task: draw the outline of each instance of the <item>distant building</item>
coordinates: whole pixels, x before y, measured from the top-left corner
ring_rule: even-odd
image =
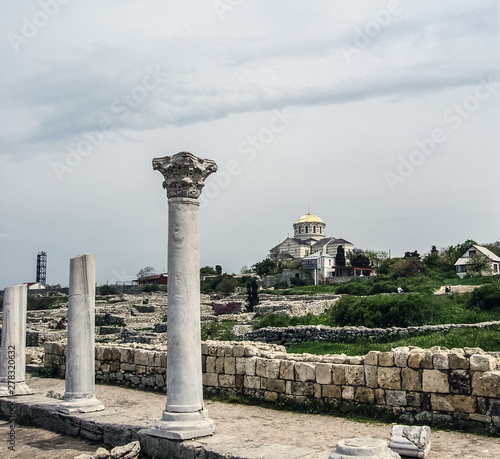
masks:
[[[25,283],[27,286],[28,291],[29,290],[33,290],[46,289],[46,287],[43,283],[39,282],[29,282]]]
[[[167,273],[163,273],[161,274],[156,274],[133,280],[133,282],[137,283],[141,285],[147,285],[151,284],[162,285],[166,285],[168,280],[168,275]]]
[[[500,274],[500,257],[495,254],[488,249],[484,247],[476,245],[471,245],[467,251],[455,262],[455,267],[458,277],[464,277],[467,273],[467,268],[471,261],[471,257],[479,253],[487,257],[491,262],[491,268],[489,271],[485,271],[482,275],[493,275]]]
[[[294,237],[289,236],[282,242],[270,250],[271,257],[280,254],[286,257],[296,259],[301,259],[317,252],[322,252],[335,258],[338,249],[341,245],[344,248],[346,259],[354,247],[352,243],[342,238],[337,238],[332,235],[331,237],[325,237],[325,231],[326,225],[320,218],[309,211],[309,212],[301,217],[293,224],[294,232]]]

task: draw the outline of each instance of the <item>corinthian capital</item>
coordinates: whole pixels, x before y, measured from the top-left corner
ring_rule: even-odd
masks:
[[[197,199],[200,195],[204,184],[204,180],[212,173],[217,171],[217,166],[214,160],[197,157],[188,152],[180,152],[175,155],[152,159],[153,169],[161,172],[164,178],[163,187],[166,189],[168,198],[179,197],[192,198]]]

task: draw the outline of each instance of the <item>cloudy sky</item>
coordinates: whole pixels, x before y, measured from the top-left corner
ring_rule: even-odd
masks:
[[[35,280],[37,251],[47,251],[47,283],[68,285],[69,259],[81,253],[96,253],[98,284],[131,281],[140,268],[151,265],[159,272],[166,270],[167,203],[160,173],[151,168],[151,159],[185,150],[216,161],[220,170],[208,178],[201,198],[200,223],[201,266],[219,264],[230,274],[265,258],[271,248],[293,232],[292,224],[310,208],[327,223],[326,233],[350,240],[356,247],[389,251],[396,257],[408,250],[428,251],[432,245],[443,247],[471,238],[483,244],[500,239],[500,147],[499,10],[498,0],[369,0],[270,1],[264,0],[169,1],[161,0],[50,0],[28,1],[3,0],[0,4],[1,29],[0,52],[0,288]]]

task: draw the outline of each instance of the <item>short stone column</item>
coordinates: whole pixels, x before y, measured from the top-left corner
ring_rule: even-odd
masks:
[[[148,434],[167,438],[182,440],[212,435],[216,428],[204,409],[203,400],[200,315],[199,236],[198,218],[199,210],[199,197],[206,177],[218,169],[214,161],[197,157],[187,152],[181,152],[176,155],[153,159],[153,169],[161,171],[165,179],[163,186],[167,191],[169,208],[168,235],[168,310],[167,333],[167,403],[162,418],[154,429],[148,430]]]
[[[27,284],[23,284],[5,288],[4,292],[3,307],[3,321],[0,360],[0,396],[23,395],[28,395],[34,393],[25,382],[25,369],[26,359],[25,355],[26,345],[27,294]]]
[[[82,254],[70,260],[70,275],[68,309],[65,388],[64,401],[58,406],[56,410],[67,413],[101,411],[105,406],[95,398],[95,254]]]
[[[358,437],[356,438],[346,439],[338,442],[336,449],[333,453],[330,454],[329,459],[349,459],[352,457],[359,459],[400,459],[400,455],[395,452],[390,450],[385,440],[377,439],[370,437]]]

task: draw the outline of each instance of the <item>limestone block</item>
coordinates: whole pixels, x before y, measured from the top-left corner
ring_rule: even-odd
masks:
[[[246,375],[251,376],[255,376],[256,374],[256,366],[257,358],[255,357],[245,358],[245,371]]]
[[[219,387],[227,387],[234,388],[236,385],[236,381],[235,376],[234,374],[230,375],[226,374],[219,374]]]
[[[290,360],[281,360],[280,363],[280,373],[279,375],[280,379],[290,380],[294,380],[295,378],[295,369],[294,371],[295,362]]]
[[[233,356],[236,357],[244,357],[245,353],[245,346],[241,345],[234,345],[233,350]]]
[[[405,391],[395,390],[387,390],[385,396],[386,394],[386,404],[390,406],[407,406],[406,393]]]
[[[454,412],[454,407],[452,401],[452,395],[443,395],[435,393],[431,393],[431,405],[433,411],[449,411]]]
[[[350,365],[363,365],[363,357],[355,356],[349,356],[346,363]]]
[[[211,356],[207,356],[205,362],[205,372],[210,373],[215,373],[215,369],[216,357]]]
[[[120,360],[122,363],[126,363],[133,364],[134,362],[134,355],[135,357],[134,349],[130,348],[121,348],[120,351]]]
[[[421,363],[424,357],[425,353],[423,350],[419,349],[414,349],[410,351],[410,354],[408,358],[408,367],[413,368],[417,368],[415,369],[421,368]]]
[[[365,373],[365,376],[366,386],[370,388],[377,388],[378,386],[378,367],[374,365],[365,365],[364,369]]]
[[[273,379],[269,379],[267,382],[267,390],[270,391],[280,393],[285,393],[286,384],[285,380]]]
[[[163,354],[165,354],[165,358],[166,358],[166,354],[162,352],[154,352],[153,366],[158,367],[163,367],[165,366],[162,361]],[[205,360],[205,357],[204,358]],[[166,363],[166,360],[165,361]]]
[[[448,356],[450,355],[446,352],[437,352],[432,355],[433,368],[435,369],[439,369],[443,370],[445,369],[449,369],[449,361]]]
[[[391,450],[405,457],[409,457],[426,458],[430,451],[431,445],[431,431],[429,426],[413,426],[395,425],[391,431],[390,448]]]
[[[266,376],[267,366],[267,359],[258,357],[256,360],[256,367],[255,374],[258,376],[264,377]]]
[[[370,351],[365,355],[364,360],[364,364],[367,365],[375,365],[375,366],[379,364],[379,357],[380,351]]]
[[[469,362],[465,355],[463,349],[457,349],[455,348],[450,351],[449,356],[449,368],[454,370],[455,369],[465,369],[465,370],[469,368]]]
[[[374,391],[375,399],[375,403],[378,405],[384,405],[386,404],[385,395],[385,390],[383,389],[375,389]]]
[[[233,351],[234,345],[232,344],[226,344],[223,346],[224,350],[224,355],[227,357],[233,357]]]
[[[261,384],[261,388],[262,390],[266,390],[268,389],[268,385],[269,379],[267,378],[261,377],[260,384]]]
[[[492,371],[496,369],[496,360],[493,356],[489,355],[481,355],[475,354],[470,357],[470,369],[473,371]]]
[[[316,366],[316,382],[319,384],[332,384],[332,368],[331,364],[319,363]]]
[[[108,364],[101,364],[100,369],[105,373],[109,373],[110,369],[110,365]]]
[[[394,349],[394,364],[399,367],[407,367],[408,365],[408,360],[410,352],[409,348],[407,347],[402,347]]]
[[[165,385],[165,377],[162,375],[158,374],[154,376],[155,380],[155,385],[159,387],[164,387]]]
[[[296,379],[300,382],[315,381],[316,376],[315,373],[315,365],[311,363],[303,362],[297,362],[295,365],[295,369]]]
[[[394,366],[394,352],[390,351],[388,352],[381,352],[379,355],[379,366],[387,367],[391,367]]]
[[[364,385],[365,383],[364,370],[364,366],[346,365],[345,368],[346,383],[349,385],[353,385],[355,386],[360,385]]]
[[[299,396],[313,396],[314,394],[314,383],[312,382],[308,382],[292,381],[292,395]]]
[[[341,365],[333,364],[332,367],[332,379],[334,384],[339,385],[343,385],[346,383],[345,374],[345,365]]]
[[[98,360],[104,360],[104,349],[106,349],[102,346],[96,346],[95,349],[95,359]]]
[[[420,408],[422,404],[423,393],[419,392],[407,392],[406,399],[407,397],[407,406]]]
[[[461,395],[452,395],[452,404],[456,412],[461,412],[472,413],[476,411],[476,398],[471,396]]]
[[[322,397],[322,385],[317,383],[314,383],[314,398],[319,399]]]
[[[236,369],[236,374],[242,375],[246,374],[246,359],[243,357],[236,357],[235,360],[236,364],[235,371]]]
[[[469,370],[452,370],[449,375],[449,379],[450,391],[451,393],[469,395],[471,394],[471,376]]]
[[[207,386],[211,386],[218,387],[218,374],[214,373],[204,373],[202,376],[203,385]]]
[[[422,386],[424,392],[433,393],[449,393],[448,373],[444,371],[438,370],[431,370],[423,369],[423,375]]]
[[[244,355],[247,357],[251,357],[259,355],[259,351],[258,348],[252,345],[247,345],[249,346],[245,346],[244,351]]]
[[[281,360],[277,360],[273,359],[271,360],[267,360],[266,365],[266,372],[265,376],[268,378],[273,379],[278,379],[279,377]]]
[[[349,400],[354,400],[355,390],[355,388],[351,386],[342,386],[342,399]]]
[[[340,399],[341,397],[341,386],[331,384],[333,385],[323,385],[322,388],[322,397],[329,398],[333,398]]]
[[[218,356],[216,357],[215,372],[219,374],[223,374],[224,372],[224,356]]]
[[[285,388],[285,392],[287,395],[291,395],[292,393],[292,381],[288,380],[286,382]]]
[[[402,368],[401,374],[402,380],[402,389],[408,391],[422,391],[422,375],[421,370],[416,370],[409,368]]]
[[[479,414],[477,413],[472,413],[470,414],[469,415],[469,419],[472,420],[489,424],[492,421],[491,416]]]
[[[102,447],[99,447],[93,455],[94,459],[109,459],[110,455],[110,452],[106,449]]]
[[[378,387],[386,389],[401,389],[401,369],[398,367],[378,367]]]
[[[428,350],[426,350],[423,355],[422,357],[421,364],[421,368],[426,369],[433,369],[433,362],[432,353]]]
[[[355,401],[362,403],[373,404],[375,399],[374,390],[366,387],[357,387],[355,391],[355,398],[354,396]]]
[[[224,356],[224,373],[227,374],[236,374],[236,360],[234,357],[230,357],[226,356],[225,358]]]
[[[236,389],[243,389],[244,385],[244,375],[235,375],[235,385]]]
[[[120,364],[119,360],[115,360],[111,362],[110,366],[110,370],[111,372],[115,372],[119,370],[120,368]]]
[[[386,441],[379,439],[375,439],[371,437],[358,437],[339,441],[336,447],[336,450],[330,454],[329,459],[347,459],[353,457],[368,459],[398,459],[400,458],[399,454],[390,450],[387,445]]]
[[[136,373],[138,374],[142,374],[146,373],[146,366],[142,365],[136,365]]]
[[[253,376],[245,375],[244,380],[244,387],[248,389],[261,389],[261,378],[257,376]]]
[[[136,365],[135,365],[128,363],[122,363],[120,366],[120,370],[123,372],[135,372],[136,370]]]
[[[477,395],[495,398],[500,398],[500,371],[496,371],[486,372],[477,372],[473,374],[472,381],[472,394]]]

